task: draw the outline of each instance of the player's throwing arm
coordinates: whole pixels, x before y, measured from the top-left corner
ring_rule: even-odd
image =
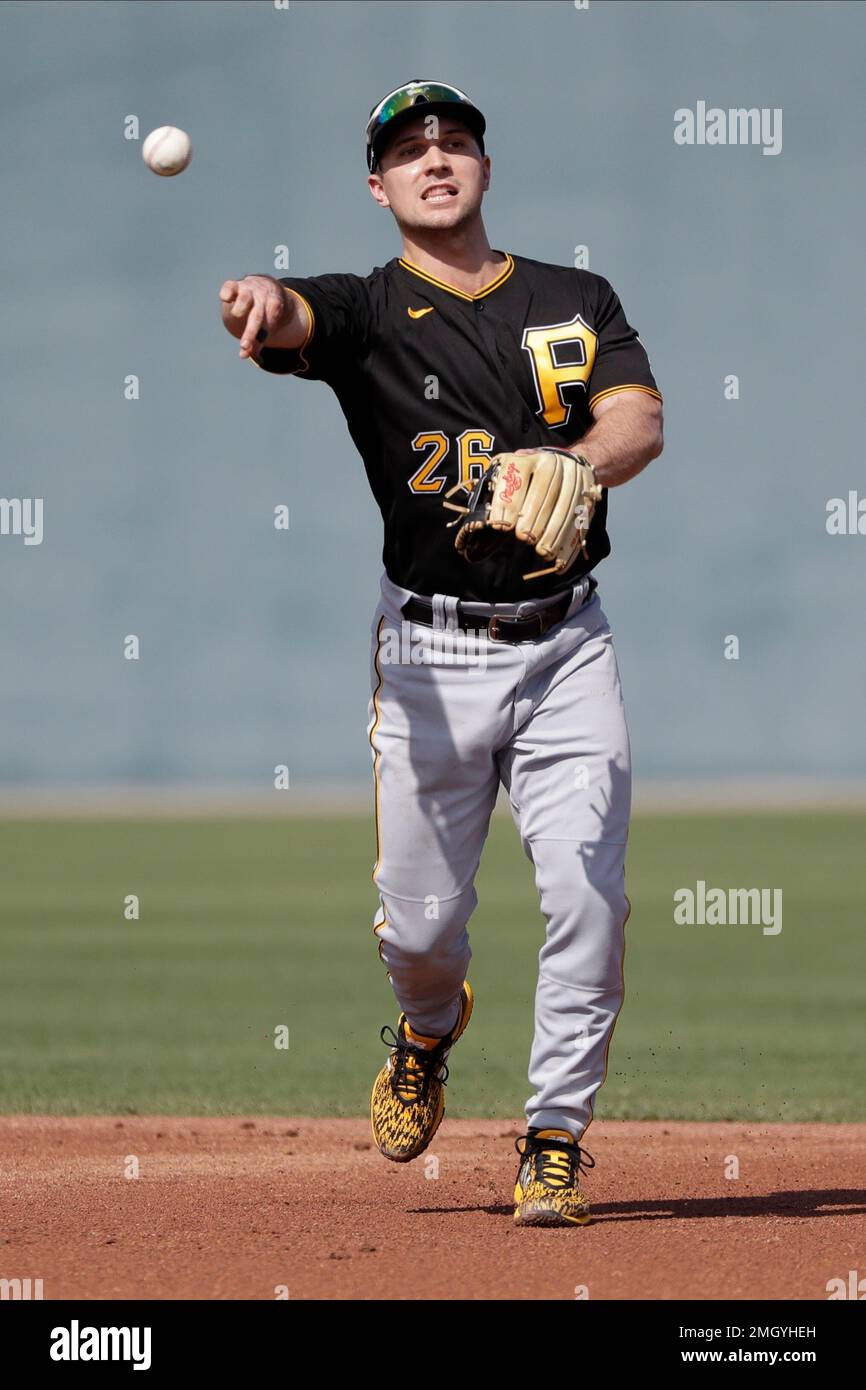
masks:
[[[272,277],[263,275],[248,275],[239,280],[227,280],[222,285],[220,295],[223,324],[233,337],[240,339],[240,358],[249,358],[255,347],[267,340],[268,348],[291,349],[301,347],[307,335],[309,326],[308,313],[301,299]]]

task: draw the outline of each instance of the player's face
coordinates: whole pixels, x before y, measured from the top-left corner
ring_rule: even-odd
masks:
[[[466,126],[447,118],[439,119],[437,136],[430,139],[428,122],[422,117],[401,129],[398,137],[389,144],[382,158],[378,173],[369,177],[370,190],[380,206],[390,207],[399,225],[411,229],[452,229],[477,216],[484,193],[489,186],[490,160],[481,154],[473,135]]]

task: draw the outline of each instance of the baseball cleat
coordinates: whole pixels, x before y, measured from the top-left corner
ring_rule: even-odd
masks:
[[[466,980],[460,994],[460,1015],[451,1033],[441,1038],[427,1038],[413,1032],[404,1013],[400,1015],[396,1032],[387,1025],[382,1028],[380,1038],[387,1044],[386,1032],[394,1039],[388,1060],[374,1081],[371,1102],[371,1122],[373,1137],[381,1153],[394,1162],[409,1162],[427,1149],[440,1124],[445,1110],[444,1089],[448,1076],[447,1058],[451,1048],[465,1030],[472,1013],[474,993]]]
[[[514,1192],[515,1207],[514,1222],[520,1226],[564,1226],[588,1224],[591,1219],[589,1202],[580,1188],[580,1172],[583,1165],[588,1169],[594,1167],[594,1160],[574,1139],[567,1130],[530,1128],[527,1134],[516,1141],[514,1146],[522,1157]]]

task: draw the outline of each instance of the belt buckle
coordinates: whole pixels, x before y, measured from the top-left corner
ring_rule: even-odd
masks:
[[[500,631],[501,615],[493,615],[488,622],[488,636],[495,641],[507,641],[512,640],[501,635]],[[513,617],[507,621],[525,623],[531,618],[537,622],[537,631],[531,636],[538,637],[544,633],[544,620],[541,612],[536,612],[519,618]],[[514,640],[532,640],[529,636]]]

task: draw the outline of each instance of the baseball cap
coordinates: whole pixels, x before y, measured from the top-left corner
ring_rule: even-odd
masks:
[[[485,118],[467,95],[452,85],[431,80],[413,79],[390,92],[371,110],[366,129],[366,149],[368,170],[375,173],[379,158],[387,141],[391,139],[399,126],[416,116],[432,114],[440,115],[449,114],[465,122],[475,136],[484,155],[483,137],[486,127]]]

